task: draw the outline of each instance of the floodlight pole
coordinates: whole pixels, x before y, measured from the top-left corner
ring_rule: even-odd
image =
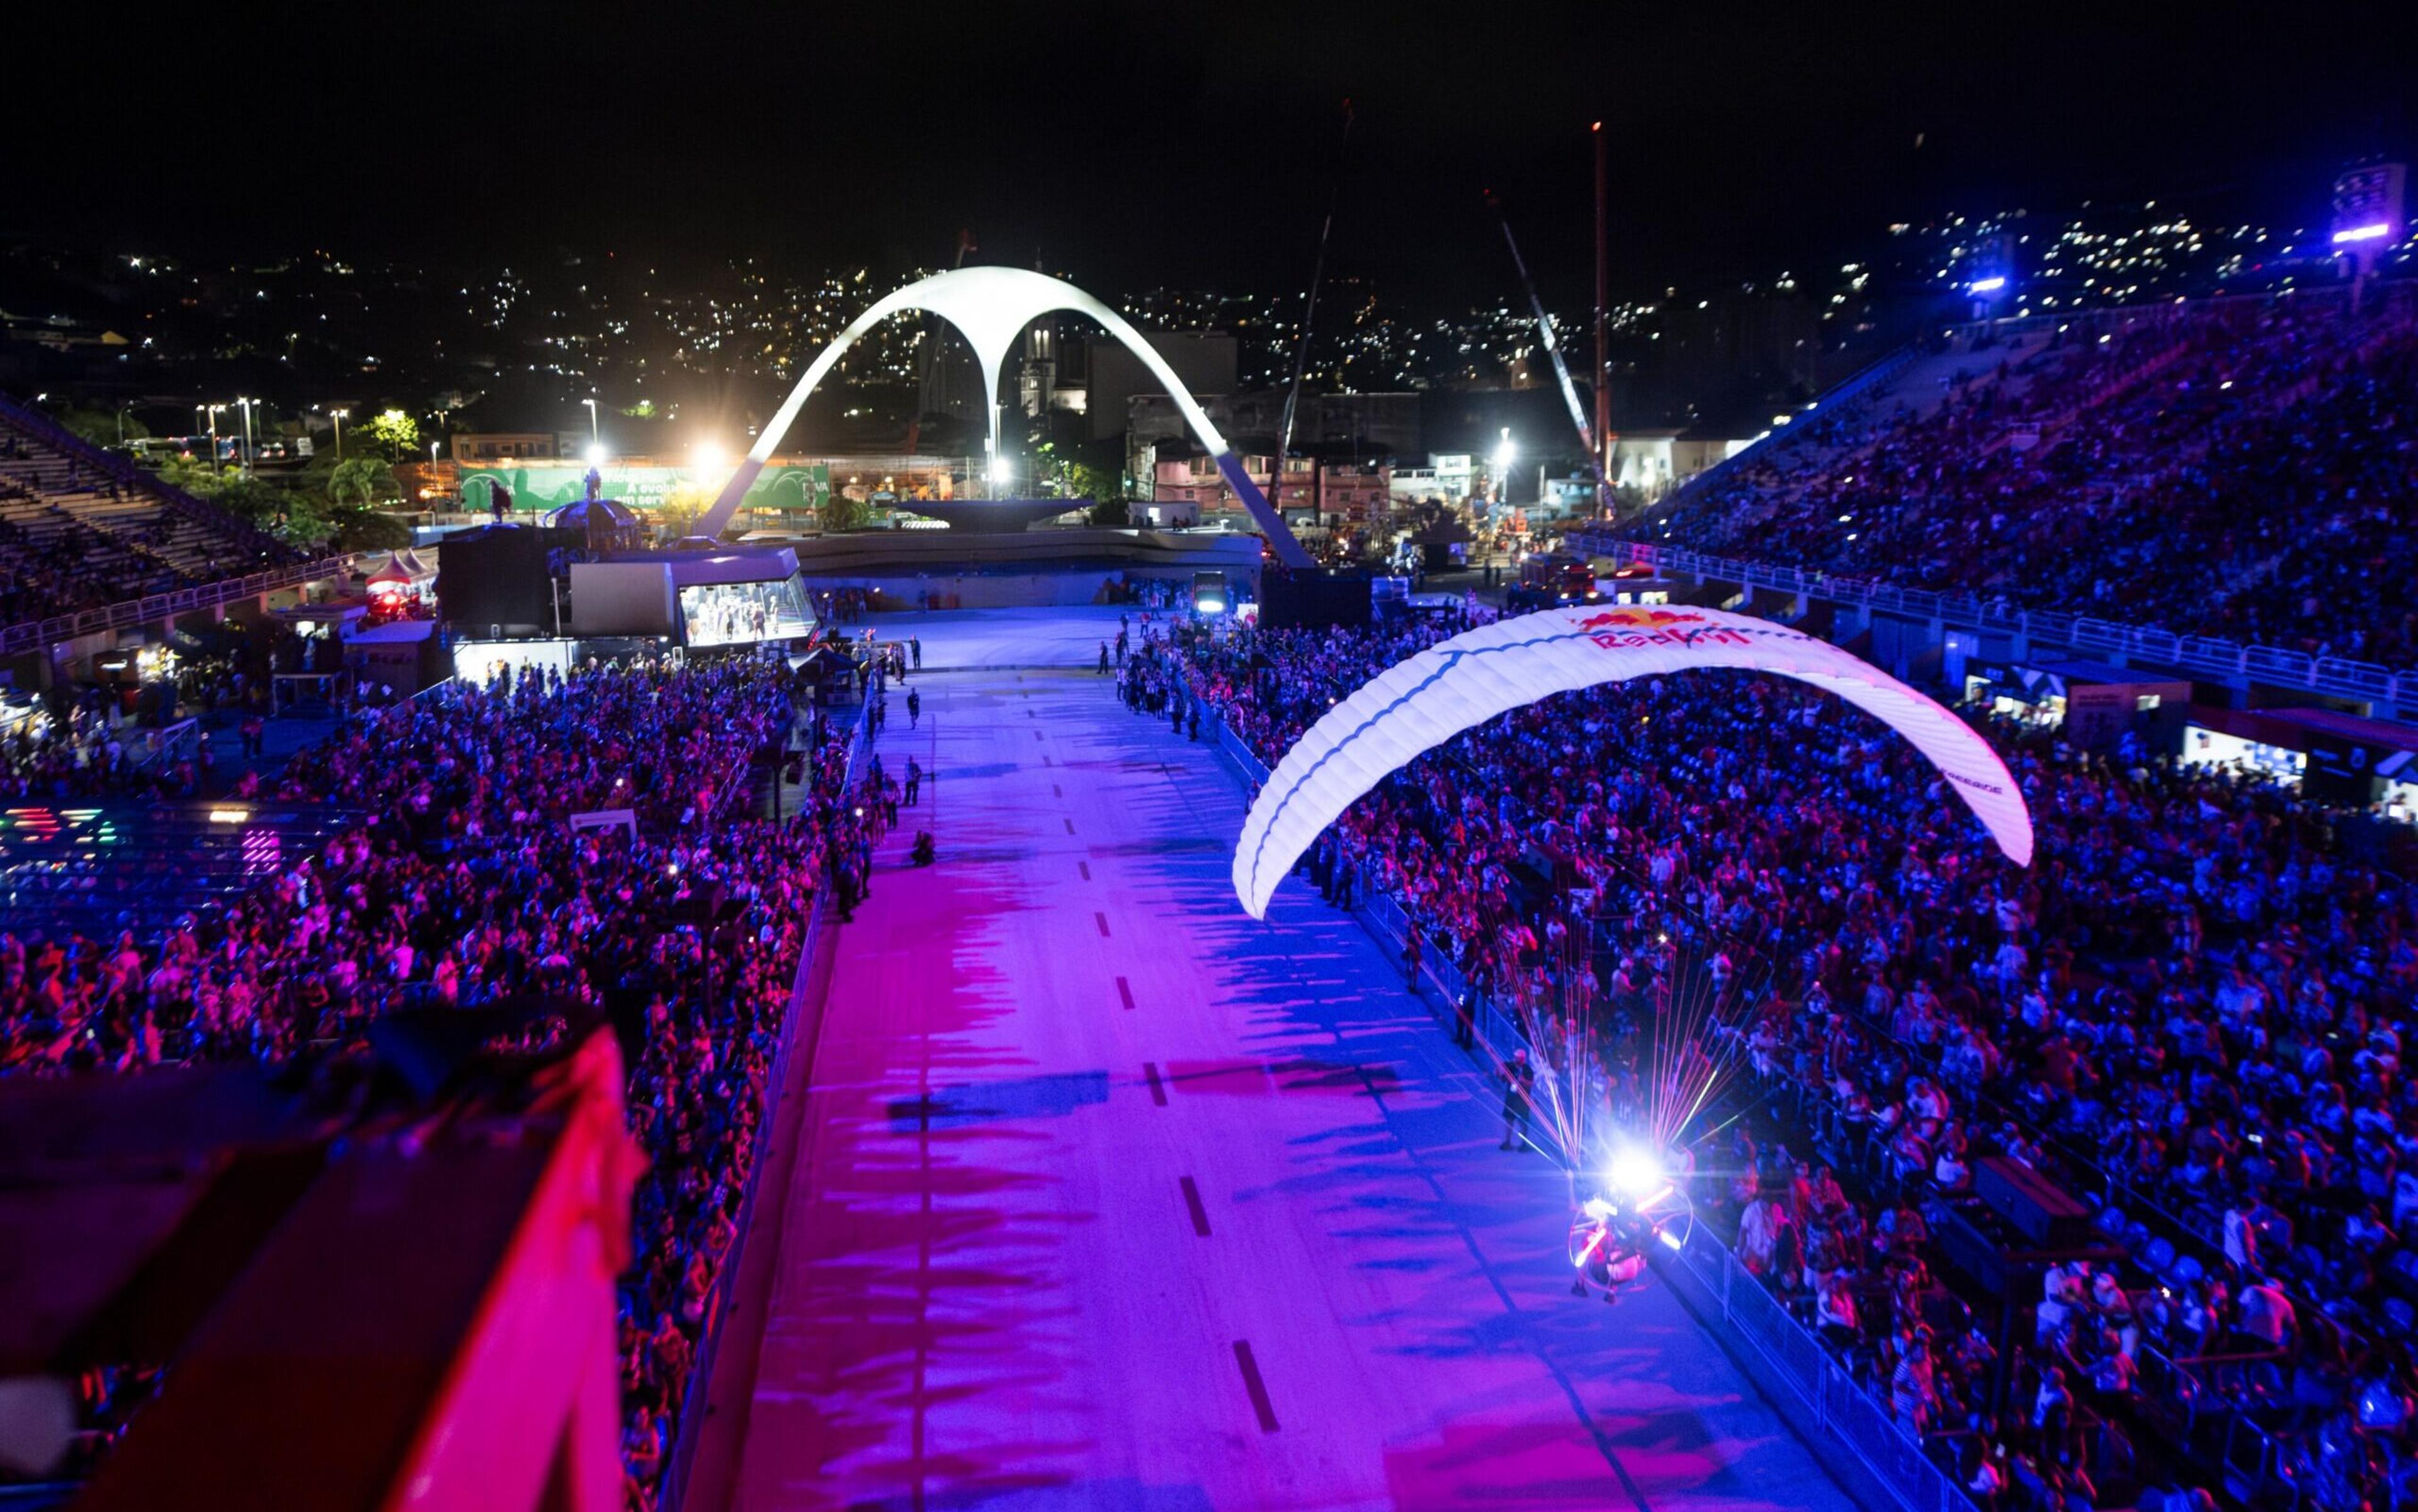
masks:
[[[1595,443],[1599,449],[1599,508],[1607,519],[1614,511],[1609,481],[1614,475],[1614,440],[1610,427],[1608,328],[1608,139],[1600,120],[1593,123],[1595,184],[1596,286],[1594,330],[1595,380],[1593,401]]]

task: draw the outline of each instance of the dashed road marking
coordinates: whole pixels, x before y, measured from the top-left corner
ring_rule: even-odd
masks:
[[[1263,1431],[1272,1433],[1278,1430],[1278,1425],[1266,1386],[1262,1377],[1249,1345],[1247,1341],[1236,1341],[1232,1346],[1247,1390]]]

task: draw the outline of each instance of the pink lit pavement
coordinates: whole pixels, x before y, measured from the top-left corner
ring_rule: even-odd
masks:
[[[794,1162],[761,1211],[781,1225],[753,1391],[720,1431],[738,1445],[727,1504],[747,1512],[806,1508],[1194,1510],[1262,1507],[1829,1508],[1853,1505],[1668,1291],[1655,1285],[1612,1306],[1569,1295],[1564,1182],[1540,1155],[1499,1153],[1499,1097],[1400,985],[1399,971],[1354,924],[1289,882],[1263,926],[1241,912],[1227,876],[1246,794],[1210,746],[1171,739],[1165,720],[1130,714],[1094,672],[990,670],[920,677],[924,727],[909,731],[900,695],[880,751],[894,771],[912,754],[939,778],[885,849],[869,901],[840,933]],[[904,866],[914,829],[936,833],[937,866]]]

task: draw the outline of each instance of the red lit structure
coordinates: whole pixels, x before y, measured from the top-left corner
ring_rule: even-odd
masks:
[[[352,1106],[388,1106],[365,1118],[317,1113],[250,1065],[97,1081],[24,1081],[0,1090],[1,1260],[23,1284],[0,1335],[0,1372],[70,1380],[89,1366],[135,1360],[174,1366],[72,1504],[79,1511],[277,1506],[301,1512],[534,1508],[606,1512],[622,1504],[613,1278],[629,1261],[629,1200],[642,1160],[624,1129],[622,1061],[613,1035],[599,1029],[564,1054],[538,1062],[490,1056],[457,1060],[417,1099],[392,1098],[390,1069],[362,1067]]]

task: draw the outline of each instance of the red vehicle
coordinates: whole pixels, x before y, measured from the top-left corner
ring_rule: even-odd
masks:
[[[1522,565],[1520,580],[1507,589],[1505,602],[1507,610],[1523,611],[1600,602],[1602,598],[1594,571],[1585,559],[1568,553],[1558,553],[1532,557]]]

